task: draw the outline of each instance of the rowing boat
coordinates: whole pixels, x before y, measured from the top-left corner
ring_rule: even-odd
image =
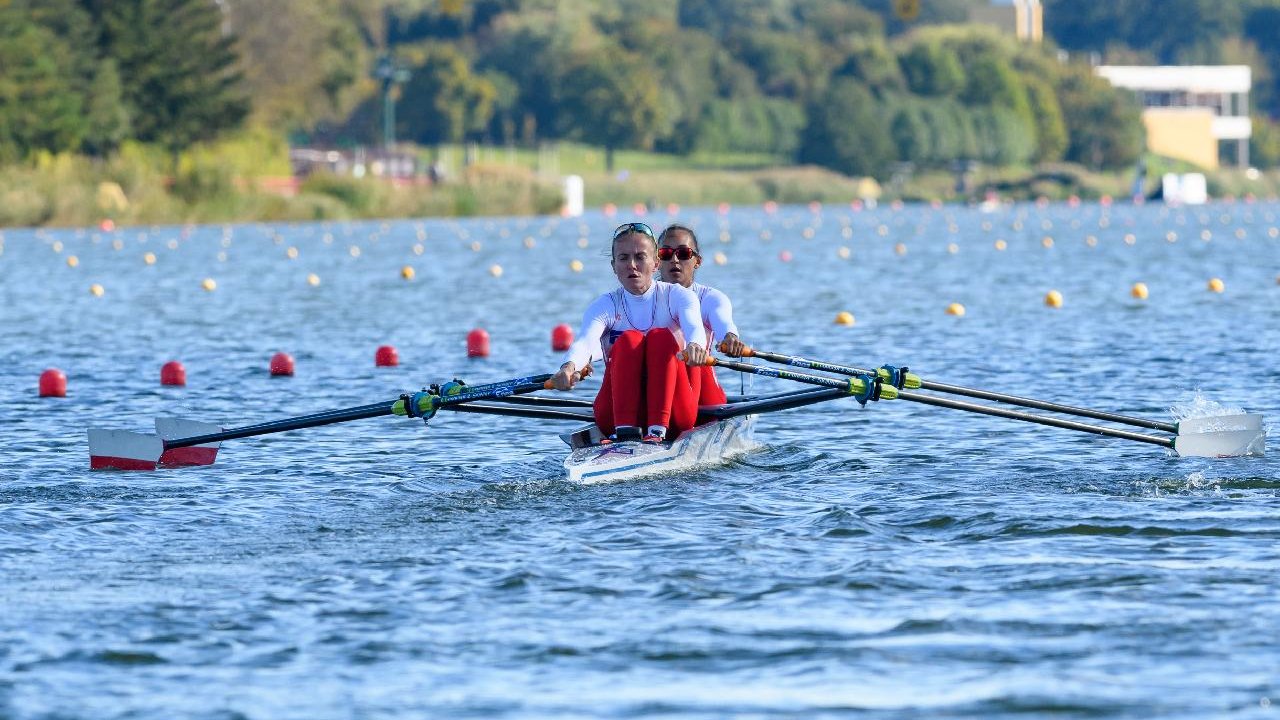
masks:
[[[653,474],[670,473],[728,461],[753,447],[750,435],[755,415],[852,397],[862,404],[895,399],[1161,446],[1180,456],[1203,457],[1261,456],[1265,451],[1265,432],[1261,414],[1232,411],[1172,423],[926,380],[901,367],[887,365],[871,370],[747,348],[744,354],[774,363],[838,374],[841,378],[805,373],[711,357],[706,363],[745,374],[800,382],[817,388],[752,397],[740,397],[721,405],[699,407],[699,425],[669,443],[645,444],[639,442],[601,443],[601,432],[593,426],[562,436],[572,449],[563,465],[570,480],[582,483],[598,483]],[[549,373],[472,386],[456,380],[389,400],[223,430],[219,425],[174,419],[157,419],[155,434],[88,429],[91,469],[144,470],[187,465],[212,465],[223,441],[391,415],[428,421],[440,410],[551,420],[593,421],[590,401],[530,396],[532,392],[553,387]],[[1159,431],[1162,436],[999,407],[995,404],[1016,406]],[[953,394],[990,401],[986,404],[944,398],[932,393]]]
[[[616,481],[657,474],[665,474],[722,464],[750,450],[754,445],[751,439],[754,415],[743,415],[706,423],[683,433],[673,441],[656,444],[628,441],[600,445],[601,432],[593,425],[561,436],[573,449],[563,463],[568,479],[573,482],[588,484]]]

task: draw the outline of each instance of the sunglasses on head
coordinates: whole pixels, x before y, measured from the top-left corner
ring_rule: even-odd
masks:
[[[653,230],[646,224],[642,222],[632,222],[621,225],[614,231],[612,239],[615,240],[625,234],[633,232],[642,234],[652,238],[656,239]]]
[[[678,247],[660,247],[656,253],[660,261],[671,261],[674,257],[682,261],[687,261],[699,255],[692,247],[686,246]]]

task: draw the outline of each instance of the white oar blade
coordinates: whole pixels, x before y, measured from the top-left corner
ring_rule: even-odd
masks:
[[[91,470],[155,470],[164,451],[163,442],[159,436],[120,430],[89,429],[88,436],[90,450]]]
[[[1175,450],[1180,456],[1213,457],[1263,456],[1265,452],[1265,431],[1263,427],[1261,414],[1245,413],[1239,414],[1184,419],[1178,423],[1179,432],[1175,440]]]
[[[174,467],[212,465],[215,461],[220,442],[215,442],[190,447],[166,449],[160,456],[158,462],[161,467]],[[220,426],[208,423],[173,417],[156,417],[155,422],[157,433],[161,438],[168,440],[218,433],[224,429]]]

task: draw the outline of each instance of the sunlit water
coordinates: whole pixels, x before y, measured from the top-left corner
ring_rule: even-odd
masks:
[[[580,488],[561,479],[563,423],[443,414],[429,424],[389,417],[227,443],[214,467],[146,473],[89,472],[85,431],[90,425],[147,431],[155,414],[178,414],[231,426],[384,400],[456,376],[477,383],[555,369],[548,334],[610,285],[606,240],[620,218],[522,219],[68,231],[3,231],[0,289],[0,718],[752,717],[857,714],[868,717],[1274,717],[1280,693],[1280,460],[1176,458],[1160,447],[907,403],[838,401],[760,418],[757,451],[730,465],[683,475]],[[1280,418],[1280,205],[1237,203],[1200,208],[1017,206],[986,215],[974,209],[802,207],[681,212],[700,229],[706,263],[699,278],[732,296],[744,338],[762,349],[861,365],[906,364],[926,378],[1166,420],[1208,401]],[[69,399],[37,399],[36,377],[50,365],[68,373]],[[492,333],[492,357],[467,360],[463,338],[475,326]],[[171,358],[186,363],[188,387],[160,388],[158,367]],[[298,360],[295,378],[269,378],[267,358],[283,349]],[[373,368],[375,347],[396,345],[402,366]],[[856,314],[855,327],[833,325],[840,310]],[[1058,310],[1042,303],[1053,288],[1066,299]],[[1129,297],[1139,280],[1151,289],[1145,302]],[[761,378],[756,393],[793,387]]]

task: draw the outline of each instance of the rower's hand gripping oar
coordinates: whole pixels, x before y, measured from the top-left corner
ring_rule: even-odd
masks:
[[[758,350],[748,347],[741,354],[777,363],[857,377],[875,376],[899,389],[896,397],[921,403],[1058,427],[1165,446],[1184,456],[1221,457],[1264,454],[1265,438],[1261,414],[1242,414],[1205,418],[1190,418],[1174,424],[1020,397],[1007,394],[927,381],[907,371],[906,367],[883,366],[874,371],[848,366]],[[1174,434],[1175,438],[1164,438],[1016,411],[901,391],[916,388],[965,396],[1164,431]]]
[[[157,418],[157,434],[153,435],[126,431],[92,429],[88,431],[92,469],[153,470],[161,466],[212,465],[221,441],[294,430],[387,415],[418,417],[428,421],[441,408],[472,401],[501,398],[550,388],[551,374],[542,374],[469,387],[458,380],[417,393],[406,394],[395,400],[329,411],[226,430],[211,424],[171,418]]]

